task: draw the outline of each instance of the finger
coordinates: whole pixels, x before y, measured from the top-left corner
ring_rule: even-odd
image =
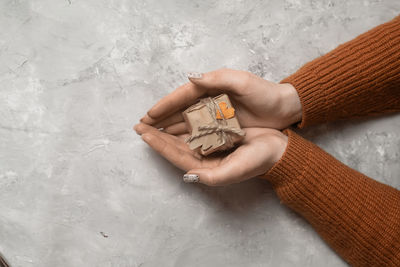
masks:
[[[179,168],[186,171],[192,168],[200,167],[201,162],[199,160],[189,153],[178,148],[178,146],[173,145],[165,140],[166,136],[162,137],[161,133],[157,134],[154,132],[147,132],[142,135],[142,139],[153,149],[166,159]]]
[[[150,125],[152,125],[157,122],[157,120],[152,118],[147,114],[145,114],[140,120],[140,122]]]
[[[234,161],[226,162],[211,168],[202,168],[192,169],[187,172],[187,174],[194,174],[198,175],[198,182],[203,183],[210,186],[219,186],[226,185],[241,181],[245,179],[245,172],[247,168],[243,162],[238,161]]]
[[[169,133],[167,134],[177,135],[181,135],[189,132],[188,131],[188,130],[185,122],[181,122],[169,126],[165,128],[164,127],[164,132]]]
[[[202,165],[207,167],[192,169],[186,174],[197,174],[199,178],[199,182],[212,186],[229,185],[227,184],[237,183],[266,172],[271,167],[266,160],[268,152],[265,152],[269,149],[261,142],[254,142],[256,143],[239,146],[235,151],[230,154],[214,167],[212,162],[211,166],[207,166],[207,163]]]
[[[242,91],[248,84],[249,79],[253,76],[251,73],[243,71],[228,69],[221,69],[202,74],[201,78],[189,78],[190,81],[198,86],[206,88],[210,93],[218,91],[223,93],[223,91],[233,93],[240,94]],[[196,75],[197,77],[201,76]]]
[[[231,184],[235,181],[239,181],[239,178],[237,178],[237,174],[234,169],[236,167],[229,165],[225,166],[220,166],[213,168],[208,168],[190,169],[186,175],[194,174],[198,176],[198,182],[211,186],[221,186]],[[184,174],[184,182],[192,182],[186,180]]]
[[[174,91],[160,100],[160,101],[153,106],[141,120],[143,122],[148,122],[152,123],[165,117],[192,104],[197,101],[198,98],[205,94],[205,91],[201,88],[190,82],[179,87]]]
[[[154,123],[154,127],[157,128],[165,128],[173,124],[180,123],[178,122],[183,122],[184,120],[182,113],[182,112],[179,111],[175,113],[158,122]]]
[[[147,132],[150,132],[159,131],[158,129],[147,124],[143,123],[138,123],[140,124],[136,124],[133,128],[135,130],[137,134],[141,135]]]
[[[153,134],[174,146],[175,146],[187,152],[192,152],[188,146],[184,141],[188,134],[185,134],[181,136],[176,136],[165,133],[159,130],[152,126],[143,123],[139,123],[134,127],[136,131],[139,135],[142,135],[146,133],[151,133]]]

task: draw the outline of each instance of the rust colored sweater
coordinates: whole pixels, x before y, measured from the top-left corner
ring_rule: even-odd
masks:
[[[372,179],[346,166],[315,145],[290,130],[285,131],[289,138],[286,150],[282,157],[264,177],[271,182],[282,202],[303,216],[332,248],[352,266],[400,266],[400,191]],[[377,27],[338,47],[329,53],[306,64],[295,73],[282,81],[282,83],[291,83],[297,90],[301,100],[303,110],[302,119],[298,126],[302,128],[314,124],[348,118],[374,115],[400,111],[400,15],[391,21]]]

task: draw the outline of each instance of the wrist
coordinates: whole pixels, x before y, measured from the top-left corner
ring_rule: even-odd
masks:
[[[273,165],[275,165],[282,157],[286,150],[288,142],[288,136],[281,132],[280,131],[280,135],[277,141],[277,146],[275,150],[274,156],[272,160]]]
[[[283,117],[287,125],[288,126],[301,121],[302,117],[302,107],[300,99],[296,89],[295,90],[294,86],[288,83],[284,83],[278,85],[281,87],[279,91],[280,93],[280,105],[282,109],[282,111]]]

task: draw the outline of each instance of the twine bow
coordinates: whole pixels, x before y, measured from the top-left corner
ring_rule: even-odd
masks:
[[[219,138],[218,140],[226,144],[227,148],[233,147],[233,142],[231,134],[236,134],[241,136],[245,136],[245,132],[238,128],[229,126],[228,127],[227,122],[223,112],[220,107],[213,98],[209,97],[200,100],[200,102],[204,104],[207,108],[213,120],[213,125],[198,126],[199,133],[198,133],[187,138],[185,140],[186,143],[189,143],[195,139],[214,133],[217,133]],[[217,120],[216,116],[216,112],[217,108],[223,120]]]

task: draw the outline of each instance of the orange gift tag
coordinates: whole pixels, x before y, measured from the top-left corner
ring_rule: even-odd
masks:
[[[233,118],[235,115],[235,109],[231,107],[232,108],[228,108],[227,104],[225,102],[221,102],[218,104],[223,114],[223,118],[221,115],[218,109],[217,108],[216,115],[216,119],[220,119],[220,120],[224,118],[227,119]]]

